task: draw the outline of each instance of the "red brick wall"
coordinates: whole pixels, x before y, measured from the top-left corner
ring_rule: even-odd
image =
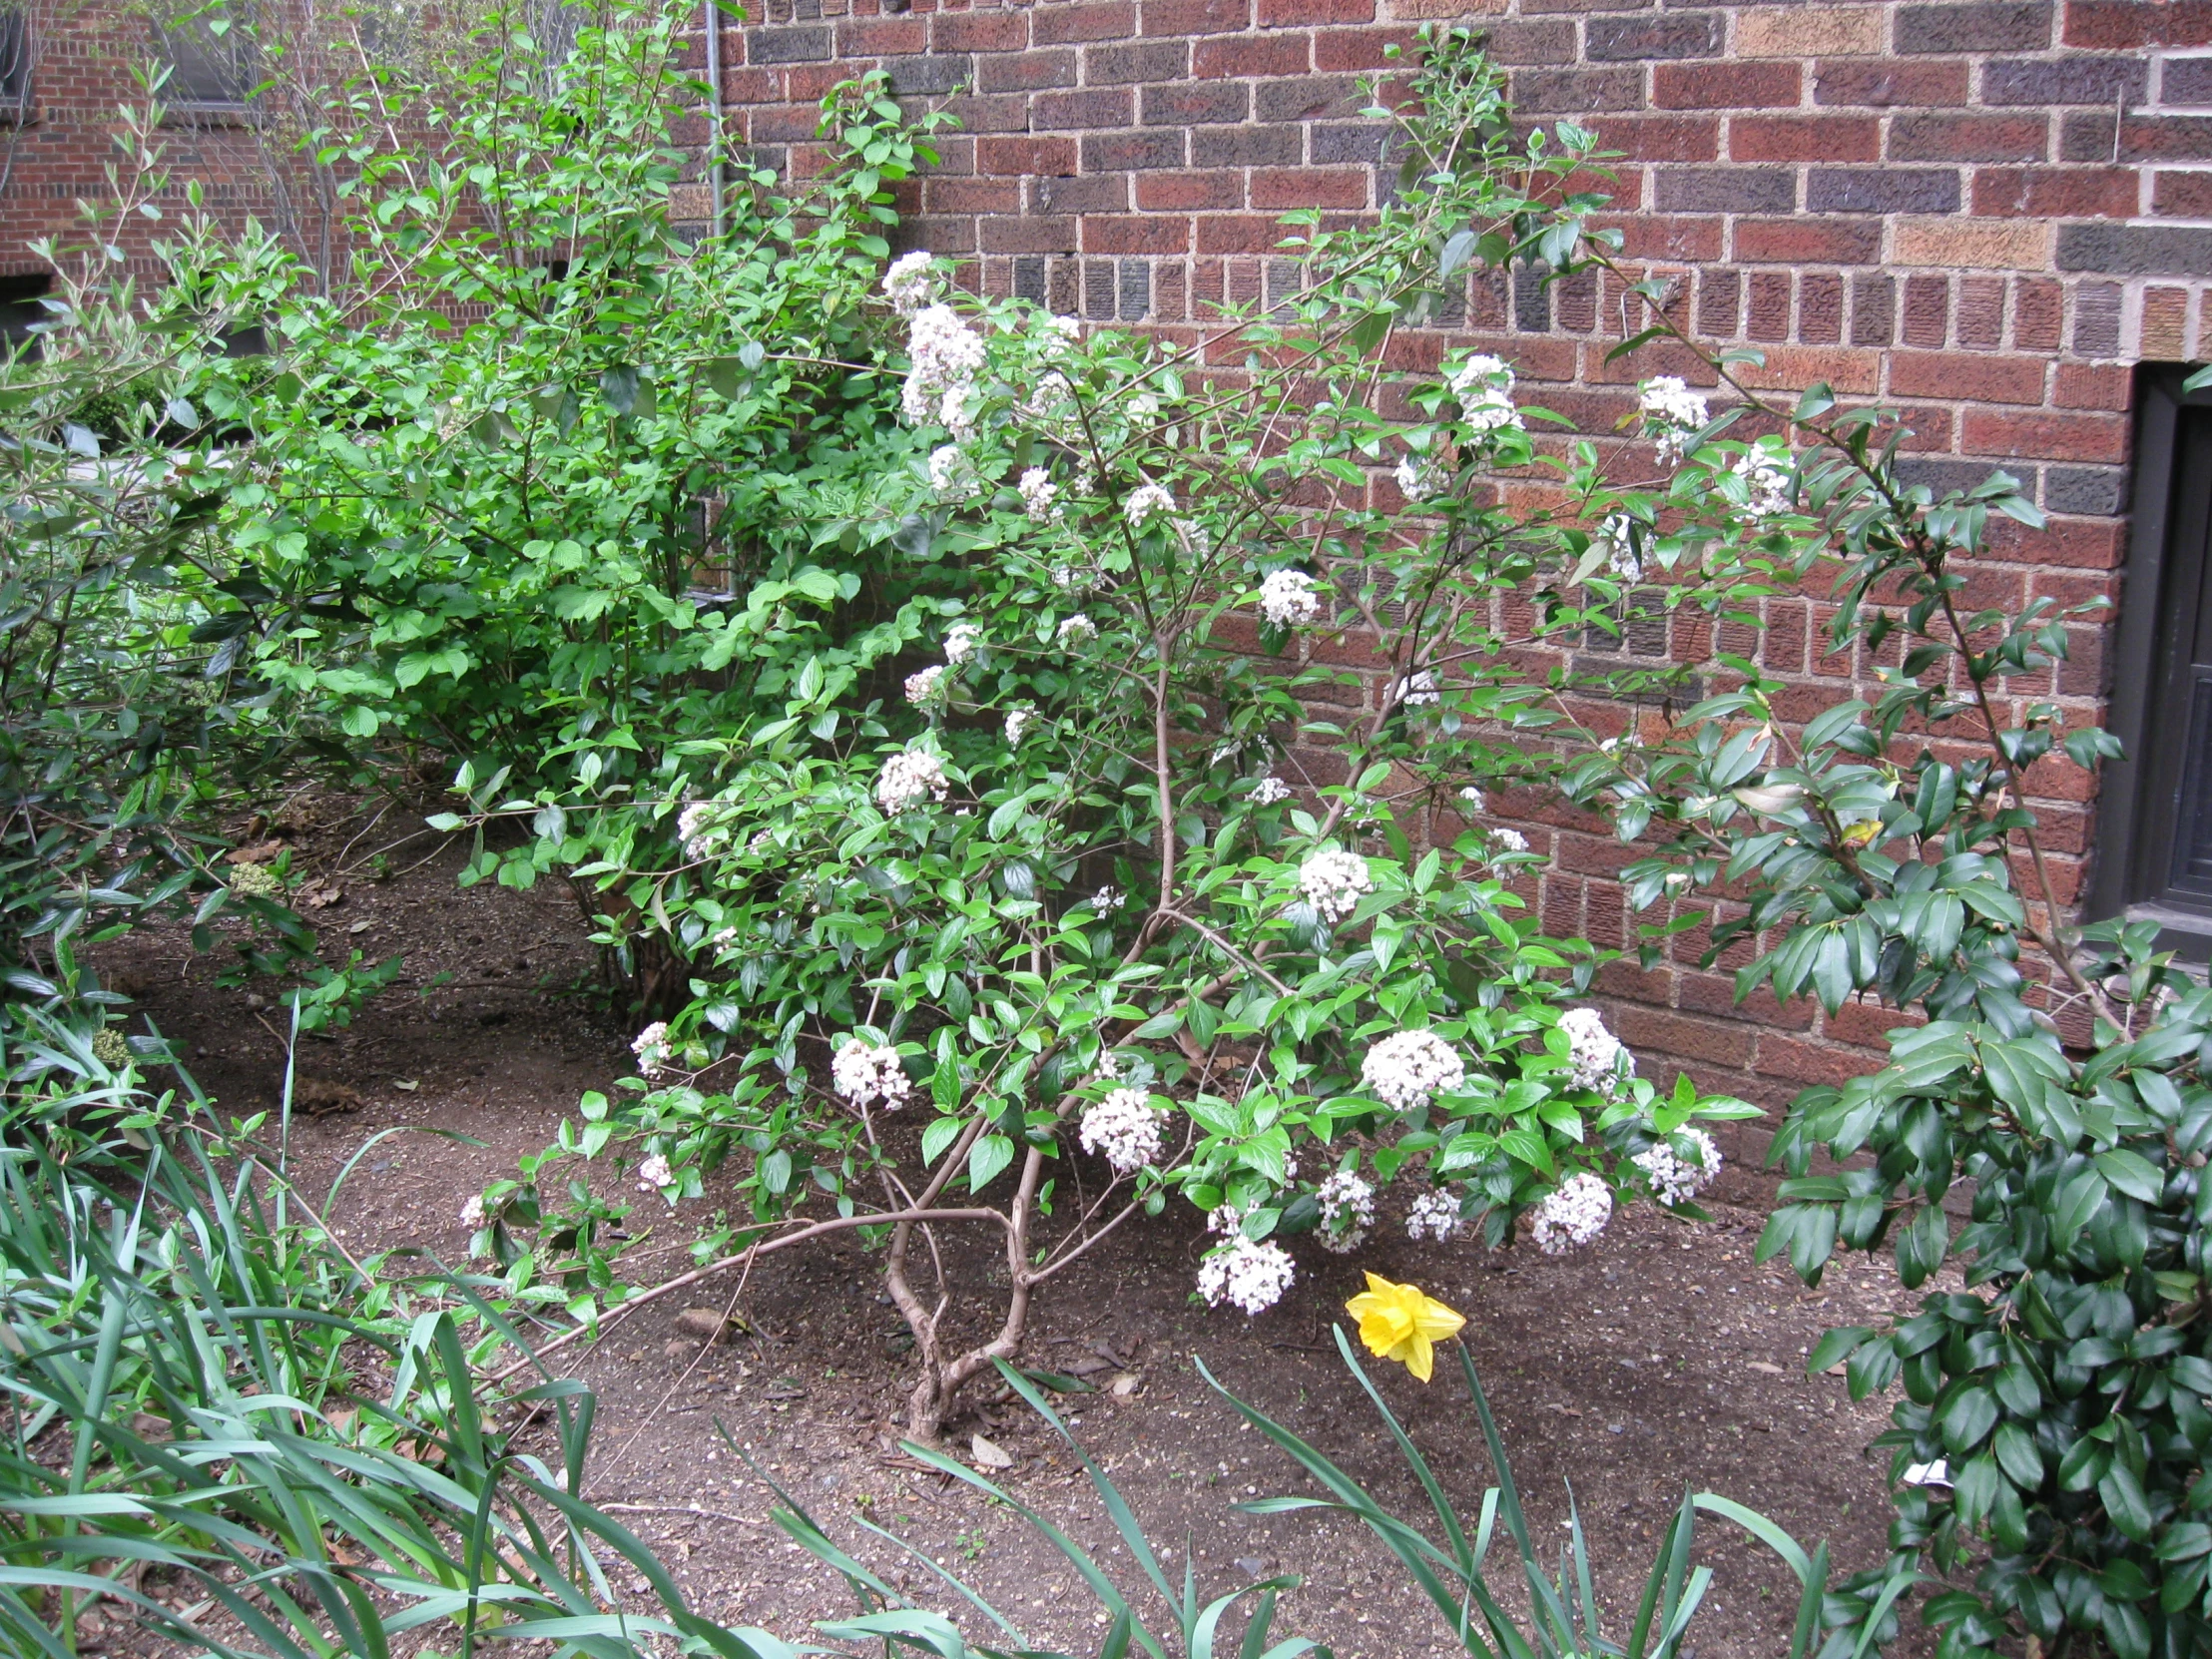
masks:
[[[2008,466],[2051,516],[2047,534],[2009,533],[1976,581],[1978,604],[2116,597],[2123,549],[2131,362],[2212,353],[2212,0],[1965,0],[1961,3],[1652,5],[1646,0],[1035,0],[1030,5],[930,3],[889,15],[878,0],[772,0],[766,21],[724,34],[729,131],[772,165],[807,168],[815,99],[864,65],[881,64],[905,95],[948,104],[962,125],[911,200],[905,243],[964,259],[985,290],[1022,293],[1081,315],[1186,332],[1222,300],[1254,300],[1294,273],[1270,255],[1285,209],[1371,210],[1388,184],[1382,127],[1359,119],[1358,81],[1427,18],[1462,17],[1485,30],[1523,118],[1575,118],[1623,153],[1614,215],[1631,259],[1679,279],[1681,315],[1709,340],[1762,346],[1778,388],[1819,380],[1911,410],[1919,475],[1947,486]],[[1606,976],[1622,1032],[1657,1072],[1689,1063],[1702,1081],[1771,1102],[1863,1069],[1893,1013],[1735,1007],[1727,974],[1698,970],[1694,938],[1655,973],[1618,963]],[[1461,327],[1432,341],[1498,350],[1517,361],[1529,395],[1606,435],[1653,363],[1601,361],[1622,330],[1620,296],[1585,280],[1553,287],[1479,275],[1469,281]],[[1551,928],[1619,945],[1632,925],[1611,875],[1625,855],[1596,826],[1530,800],[1518,814],[1554,861],[1532,894]],[[1820,652],[1826,605],[1809,596],[1768,602],[1763,632],[1722,642],[1757,655],[1807,713],[1866,690],[1869,664]],[[2074,718],[2095,719],[2104,686],[2102,628],[2082,626],[2071,663],[2014,695],[2056,697]],[[2093,819],[2079,792],[2037,803],[2069,895],[2082,878]]]

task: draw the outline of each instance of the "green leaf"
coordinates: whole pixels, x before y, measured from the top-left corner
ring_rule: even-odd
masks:
[[[997,1134],[988,1134],[979,1138],[969,1152],[968,1179],[971,1192],[980,1192],[1013,1161],[1014,1144],[1009,1137]]]
[[[2148,1205],[2158,1203],[2163,1194],[2164,1180],[2162,1173],[2144,1157],[2126,1148],[2115,1148],[2096,1155],[2093,1161],[2110,1186]]]

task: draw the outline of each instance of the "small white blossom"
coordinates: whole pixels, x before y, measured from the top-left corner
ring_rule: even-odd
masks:
[[[1003,732],[1005,741],[1009,747],[1018,747],[1026,731],[1035,719],[1035,710],[1026,704],[1011,709],[1005,716]]]
[[[1465,1227],[1458,1200],[1447,1190],[1431,1189],[1416,1196],[1409,1207],[1405,1224],[1408,1237],[1416,1241],[1427,1238],[1439,1243],[1449,1242],[1460,1235]]]
[[[1659,376],[1640,383],[1638,404],[1647,432],[1657,438],[1661,464],[1671,464],[1683,457],[1688,441],[1711,420],[1706,396],[1689,389],[1679,376]]]
[[[932,256],[926,251],[915,251],[900,257],[886,271],[882,284],[882,290],[900,316],[910,318],[934,297],[937,284],[933,270]]]
[[[666,1022],[655,1021],[640,1031],[631,1046],[642,1075],[650,1078],[659,1075],[672,1059],[672,1046],[669,1041],[669,1029]]]
[[[1374,1187],[1355,1172],[1341,1171],[1328,1176],[1320,1183],[1316,1194],[1322,1218],[1318,1234],[1324,1248],[1339,1254],[1349,1254],[1364,1242],[1375,1220],[1376,1208]]]
[[[1632,1160],[1648,1177],[1653,1198],[1662,1205],[1673,1206],[1691,1199],[1717,1177],[1723,1156],[1711,1136],[1699,1127],[1689,1126],[1676,1130],[1672,1137],[1662,1139]],[[1674,1141],[1689,1141],[1695,1157],[1685,1158],[1675,1150]]]
[[[1416,671],[1399,682],[1395,689],[1397,700],[1407,707],[1435,706],[1440,700],[1440,690],[1433,674],[1425,669]]]
[[[1096,640],[1098,633],[1097,625],[1085,614],[1078,613],[1067,618],[1059,624],[1055,634],[1056,644],[1062,649],[1071,649]]]
[[[1274,572],[1266,577],[1260,589],[1260,606],[1268,622],[1279,627],[1293,627],[1314,622],[1320,616],[1321,600],[1315,579],[1302,571],[1287,569]]]
[[[645,1158],[639,1165],[639,1191],[653,1191],[665,1189],[675,1184],[676,1178],[670,1162],[665,1155],[656,1152]]]
[[[1139,529],[1156,513],[1172,515],[1176,509],[1174,497],[1163,485],[1147,482],[1131,492],[1124,502],[1124,516],[1131,529]]]
[[[1592,547],[1604,549],[1606,567],[1610,575],[1620,581],[1633,584],[1643,579],[1644,562],[1637,545],[1637,530],[1633,520],[1623,513],[1606,519],[1592,540]]]
[[[1478,814],[1486,812],[1486,802],[1484,793],[1480,788],[1473,786],[1461,787],[1457,794],[1457,798],[1466,812]]]
[[[1117,1080],[1121,1075],[1122,1062],[1119,1056],[1111,1050],[1105,1050],[1100,1054],[1093,1072],[1087,1081],[1094,1083]]]
[[[465,1201],[460,1213],[460,1222],[472,1231],[480,1231],[486,1224],[486,1211],[482,1194],[473,1195]]]
[[[931,665],[904,679],[904,696],[909,703],[922,708],[933,707],[943,702],[948,695],[947,670],[943,665]]]
[[[1244,1214],[1240,1207],[1225,1203],[1208,1212],[1205,1220],[1208,1233],[1226,1237],[1234,1237],[1240,1232]]]
[[[1058,514],[1055,502],[1060,490],[1043,467],[1032,467],[1023,472],[1018,483],[1018,491],[1028,517],[1032,522],[1043,524]]]
[[[873,1045],[857,1035],[848,1034],[832,1056],[832,1086],[836,1093],[856,1106],[865,1107],[880,1100],[887,1109],[897,1109],[908,1100],[912,1087],[902,1068],[895,1046]]]
[[[1793,472],[1788,460],[1755,448],[1738,457],[1731,469],[1732,474],[1744,481],[1748,492],[1747,504],[1734,513],[1739,519],[1757,521],[1781,515],[1791,510],[1794,491]]]
[[[1570,1177],[1536,1206],[1532,1232],[1535,1243],[1546,1255],[1557,1255],[1592,1242],[1609,1222],[1613,1207],[1612,1194],[1603,1180],[1593,1174],[1581,1173]]]
[[[1302,863],[1298,877],[1302,893],[1324,921],[1337,922],[1352,914],[1363,895],[1374,891],[1374,883],[1365,859],[1354,853],[1337,849],[1324,849],[1310,854]]]
[[[1520,414],[1510,394],[1515,379],[1512,370],[1501,358],[1490,354],[1474,354],[1446,373],[1446,381],[1460,405],[1465,423],[1477,433],[1522,426]]]
[[[1080,1128],[1080,1143],[1086,1151],[1102,1154],[1117,1174],[1127,1176],[1157,1160],[1162,1149],[1161,1114],[1152,1107],[1144,1090],[1125,1087],[1114,1089],[1084,1111]]]
[[[940,495],[955,500],[966,500],[978,494],[981,488],[981,480],[965,451],[957,444],[944,444],[933,450],[928,460],[928,477],[932,489]]]
[[[702,832],[715,811],[716,803],[695,802],[685,807],[678,818],[678,835],[686,857],[696,861],[705,857],[711,848]]]
[[[984,631],[979,625],[969,622],[955,623],[948,631],[942,645],[947,664],[955,666],[962,664],[974,655],[984,638]]]
[[[1119,910],[1127,902],[1127,895],[1110,883],[1097,889],[1089,901],[1092,909],[1099,915],[1109,915]]]
[[[1557,1028],[1568,1039],[1571,1070],[1570,1079],[1572,1087],[1593,1090],[1609,1097],[1619,1092],[1624,1068],[1633,1072],[1633,1061],[1620,1041],[1608,1030],[1597,1010],[1577,1007],[1561,1015]]]
[[[1287,1252],[1273,1242],[1255,1243],[1240,1234],[1202,1261],[1197,1277],[1197,1290],[1209,1305],[1218,1307],[1226,1300],[1249,1316],[1256,1316],[1278,1302],[1295,1281],[1295,1265]]]
[[[964,407],[975,377],[985,362],[984,340],[948,305],[931,302],[913,314],[908,340],[909,370],[902,392],[901,412],[912,425],[936,421],[961,438],[972,434]]]
[[[1493,839],[1501,849],[1508,852],[1523,853],[1528,851],[1530,844],[1525,834],[1516,830],[1508,828],[1498,828],[1491,830]]]
[[[1397,487],[1406,500],[1413,503],[1421,503],[1440,493],[1441,486],[1429,461],[1420,457],[1410,457],[1400,461],[1395,469],[1394,476]]]
[[[1291,798],[1293,791],[1287,783],[1271,775],[1262,778],[1255,786],[1250,795],[1249,799],[1253,805],[1260,807],[1276,805]]]
[[[1434,1093],[1456,1091],[1465,1081],[1465,1065],[1458,1052],[1431,1031],[1418,1029],[1395,1032],[1371,1046],[1362,1060],[1362,1080],[1368,1090],[1385,1103],[1403,1112],[1427,1105]]]
[[[948,786],[939,758],[925,751],[908,749],[890,757],[883,763],[874,791],[877,803],[884,812],[894,814],[917,806],[929,798],[941,803],[946,797]]]

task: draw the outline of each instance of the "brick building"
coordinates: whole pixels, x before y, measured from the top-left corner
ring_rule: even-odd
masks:
[[[2040,688],[2085,720],[2107,712],[2135,758],[2107,778],[2102,797],[2038,803],[2066,882],[2095,914],[2136,905],[2202,956],[2212,902],[2212,585],[2204,581],[2212,490],[2212,410],[2181,394],[2179,364],[2212,351],[2212,0],[1992,0],[1655,5],[1651,0],[1032,0],[1025,4],[933,4],[931,0],[771,0],[767,18],[726,24],[694,62],[720,78],[726,135],[759,161],[805,170],[820,97],[864,66],[882,65],[905,96],[946,102],[961,124],[908,204],[905,242],[964,260],[978,283],[1097,319],[1187,330],[1224,299],[1261,299],[1296,273],[1272,254],[1287,209],[1371,210],[1387,184],[1383,127],[1360,118],[1359,83],[1426,18],[1463,17],[1485,31],[1524,119],[1575,118],[1621,153],[1614,217],[1631,260],[1678,278],[1683,318],[1711,342],[1761,345],[1778,387],[1819,380],[1910,409],[1923,476],[1949,485],[2009,467],[2050,516],[2047,532],[2010,531],[1980,579],[1991,603],[2111,597],[2111,624],[2076,627],[2073,660]],[[1726,975],[1699,972],[1689,951],[1664,971],[1611,970],[1623,1035],[1645,1053],[1693,1064],[1703,1082],[1771,1101],[1863,1068],[1890,1015],[1879,1009],[1736,1011]],[[79,13],[33,16],[0,212],[0,244],[13,251],[98,187],[108,124],[142,43]],[[1513,358],[1531,394],[1596,434],[1612,432],[1645,365],[1602,361],[1623,326],[1620,298],[1597,285],[1470,276],[1461,326],[1429,344],[1475,343]],[[1553,929],[1623,943],[1617,847],[1591,826],[1528,804],[1530,827],[1554,856],[1536,897]],[[199,83],[203,118],[185,123],[173,165],[209,179],[226,208],[273,213],[282,192],[265,137],[224,122],[221,77]],[[1821,657],[1817,599],[1773,600],[1753,648],[1811,709],[1851,696],[1856,664]],[[707,218],[705,186],[689,186],[686,212]]]

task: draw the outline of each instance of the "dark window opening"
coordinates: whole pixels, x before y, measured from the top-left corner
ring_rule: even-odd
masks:
[[[35,361],[41,356],[40,333],[33,331],[33,325],[49,321],[53,314],[41,299],[52,289],[52,275],[47,273],[0,276],[0,360]]]
[[[2212,390],[2185,393],[2180,366],[2144,365],[2138,372],[2133,525],[2116,626],[2111,637],[2115,674],[2109,724],[2127,753],[2108,769],[2099,795],[2093,913],[2161,921],[2166,930],[2160,944],[2196,961],[2212,953]]]
[[[0,124],[23,124],[29,117],[33,65],[32,32],[27,14],[19,10],[0,11]]]
[[[157,59],[170,70],[160,93],[161,100],[178,118],[216,124],[243,121],[253,93],[263,77],[261,57],[253,31],[242,18],[227,16],[220,8],[156,30]]]

